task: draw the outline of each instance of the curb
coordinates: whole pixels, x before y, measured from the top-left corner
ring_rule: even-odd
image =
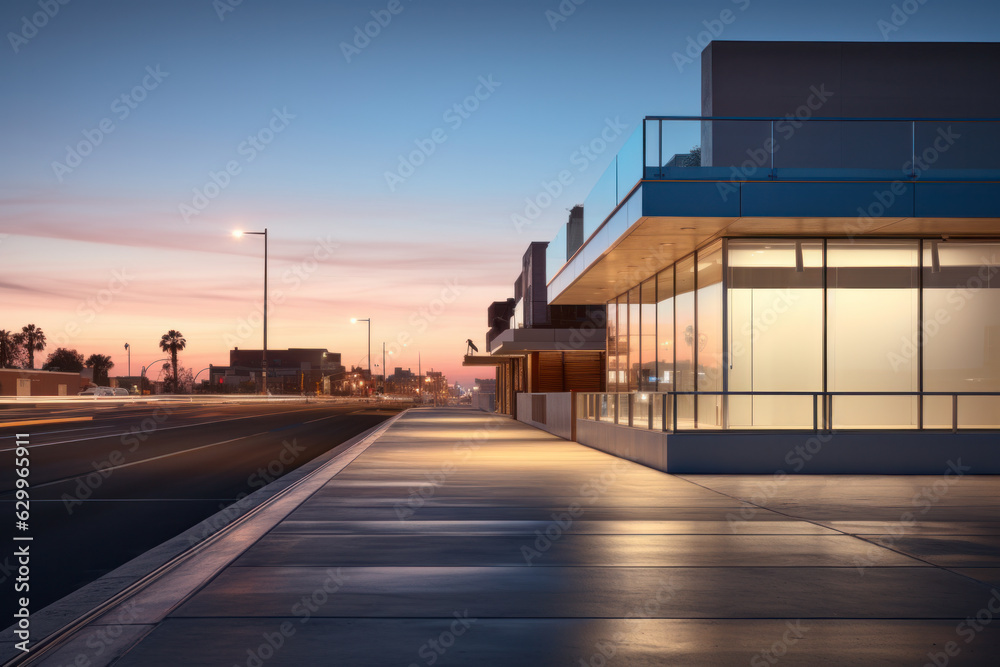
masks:
[[[351,457],[352,461],[379,438],[383,432],[410,410],[404,410],[383,422],[346,441],[295,470],[207,518],[180,534],[159,545],[32,615],[32,651],[24,653],[14,648],[13,624],[0,632],[0,659],[3,665],[21,665],[48,658],[52,648],[57,649],[61,641],[75,634],[87,624],[107,611],[100,608],[116,606],[116,598],[131,597],[202,551],[206,543],[217,541],[251,515],[263,509],[292,487],[345,457],[365,441],[371,440]]]

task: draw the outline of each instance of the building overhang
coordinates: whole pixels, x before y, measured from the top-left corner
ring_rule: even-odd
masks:
[[[552,305],[604,304],[717,237],[939,237],[1000,238],[1000,174],[991,171],[992,179],[915,181],[882,178],[826,180],[644,180],[549,282],[549,300]]]
[[[495,357],[487,355],[476,356],[474,355],[466,355],[463,360],[462,366],[467,367],[478,367],[489,366],[494,367],[508,365],[512,360],[507,357]]]
[[[577,328],[538,329],[530,328],[505,330],[492,340],[490,354],[501,357],[508,356],[522,356],[529,353],[557,351],[562,352],[603,351],[606,345],[604,328],[594,326]]]

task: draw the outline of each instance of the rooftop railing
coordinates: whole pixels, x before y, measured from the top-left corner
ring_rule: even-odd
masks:
[[[630,199],[630,195],[642,180],[774,181],[779,180],[925,180],[1000,179],[1000,118],[864,118],[810,117],[811,110],[804,105],[797,114],[774,118],[681,116],[648,116],[626,141],[591,190],[584,203],[584,237],[585,243]],[[566,262],[564,236],[558,236],[547,252],[547,283]],[[621,216],[626,224],[633,218],[632,210]]]

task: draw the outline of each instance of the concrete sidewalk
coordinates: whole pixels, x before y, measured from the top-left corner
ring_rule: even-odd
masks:
[[[1000,552],[1000,478],[969,477],[953,471],[938,477],[672,477],[499,417],[463,409],[416,409],[404,414],[373,442],[355,452],[297,498],[287,498],[271,528],[245,531],[204,555],[213,570],[178,572],[92,624],[44,664],[69,665],[86,652],[91,665],[123,654],[116,666],[393,665],[803,665],[997,665],[1000,650]]]

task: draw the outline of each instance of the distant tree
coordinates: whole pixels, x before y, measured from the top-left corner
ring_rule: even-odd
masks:
[[[702,162],[702,149],[700,145],[692,147],[690,154],[689,163],[687,166],[700,167]]]
[[[186,340],[181,332],[175,330],[171,330],[162,336],[159,344],[162,351],[170,353],[171,359],[170,366],[172,370],[173,374],[171,386],[171,391],[177,391],[178,385],[178,369],[177,356],[179,351],[183,350],[186,346]]]
[[[175,393],[188,393],[193,386],[194,382],[194,375],[192,370],[183,366],[176,367],[176,371],[170,362],[165,362],[162,366],[162,372],[167,376],[164,380],[164,387],[165,391]]]
[[[49,355],[46,361],[42,366],[42,370],[66,372],[80,372],[84,367],[84,356],[75,349],[58,348]]]
[[[34,351],[41,351],[45,348],[46,340],[44,332],[33,324],[28,324],[22,328],[20,335],[20,341],[27,354],[28,368],[34,370]]]
[[[24,365],[25,355],[21,338],[21,334],[11,332],[4,330],[0,330],[0,368],[17,368]]]
[[[93,354],[87,358],[85,363],[88,368],[93,368],[94,374],[94,382],[99,385],[108,386],[108,374],[110,370],[114,365],[109,356],[98,354]]]

